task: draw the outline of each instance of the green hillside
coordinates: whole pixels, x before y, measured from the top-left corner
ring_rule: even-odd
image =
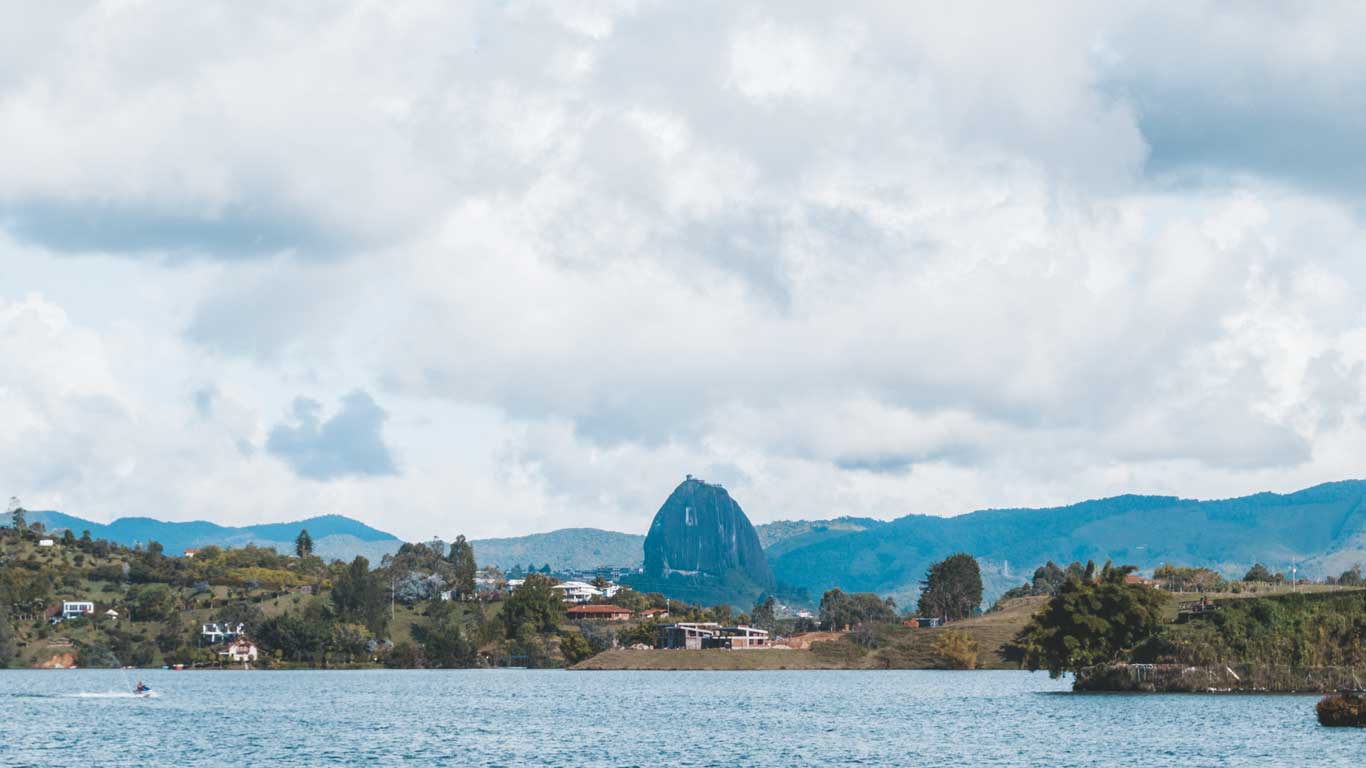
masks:
[[[1021,582],[1030,569],[1049,560],[1061,563],[1091,560],[1134,564],[1147,571],[1167,562],[1213,568],[1231,576],[1240,574],[1256,561],[1283,571],[1296,562],[1306,576],[1336,575],[1348,564],[1366,561],[1366,481],[1348,481],[1323,485],[1287,495],[1268,493],[1216,502],[1130,495],[1047,509],[986,510],[951,518],[908,516],[867,530],[812,542],[770,558],[779,582],[817,595],[832,586],[893,596],[902,604],[910,604],[929,564],[959,550],[969,552],[981,561],[988,602],[1007,588]]]
[[[552,570],[590,570],[601,567],[638,567],[642,561],[644,536],[590,528],[571,528],[518,537],[481,539],[472,542],[480,562],[508,570],[515,566],[542,565],[549,564]]]

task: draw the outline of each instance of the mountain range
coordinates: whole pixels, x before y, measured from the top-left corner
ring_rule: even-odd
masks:
[[[92,537],[130,546],[151,541],[160,542],[168,554],[180,555],[184,550],[208,546],[241,547],[251,544],[292,553],[299,530],[307,529],[314,544],[314,553],[325,559],[352,559],[359,554],[376,563],[386,554],[396,551],[403,542],[393,535],[342,515],[324,515],[293,522],[233,527],[205,521],[171,522],[145,517],[125,517],[103,524],[55,511],[28,511],[28,523],[41,523],[49,531],[71,530],[77,536],[88,530]]]
[[[910,515],[890,521],[851,517],[814,521],[782,521],[752,526],[780,589],[805,590],[814,599],[831,586],[889,595],[905,606],[916,597],[920,580],[931,563],[959,550],[975,555],[982,567],[987,599],[1027,580],[1033,569],[1046,561],[1111,560],[1149,570],[1164,563],[1216,568],[1228,576],[1239,576],[1256,561],[1280,571],[1297,564],[1302,575],[1335,575],[1366,560],[1366,481],[1352,480],[1321,485],[1289,494],[1262,493],[1235,499],[1202,501],[1166,496],[1127,495],[1050,508],[990,509],[952,517]],[[362,553],[374,563],[401,544],[397,537],[345,517],[330,515],[282,524],[230,527],[207,522],[171,523],[140,517],[99,524],[55,512],[29,512],[29,520],[54,529],[90,530],[93,536],[127,544],[157,539],[172,553],[205,545],[240,546],[250,543],[290,551],[299,528],[308,528],[320,556],[347,559]],[[586,528],[573,528],[520,537],[473,540],[478,561],[503,567],[550,564],[553,569],[589,569],[602,566],[639,567],[643,562],[645,536]]]

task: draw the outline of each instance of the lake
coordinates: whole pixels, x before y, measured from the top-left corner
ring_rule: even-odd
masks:
[[[827,765],[1067,766],[1344,766],[1366,756],[1366,732],[1318,727],[1311,696],[1079,695],[1041,673],[900,671],[720,672],[412,671],[302,672],[127,672],[155,688],[158,699],[134,699],[124,693],[132,687],[120,670],[0,671],[0,766],[473,766],[770,766]]]

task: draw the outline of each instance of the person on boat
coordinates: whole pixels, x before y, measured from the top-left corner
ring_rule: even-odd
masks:
[[[150,692],[151,688],[147,686],[141,681],[139,681],[135,689],[135,694],[141,694],[145,693]]]

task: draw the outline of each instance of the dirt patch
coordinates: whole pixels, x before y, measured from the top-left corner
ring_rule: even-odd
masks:
[[[76,658],[75,653],[63,653],[55,654],[45,661],[40,662],[34,665],[34,668],[43,669],[70,669],[76,667]]]

